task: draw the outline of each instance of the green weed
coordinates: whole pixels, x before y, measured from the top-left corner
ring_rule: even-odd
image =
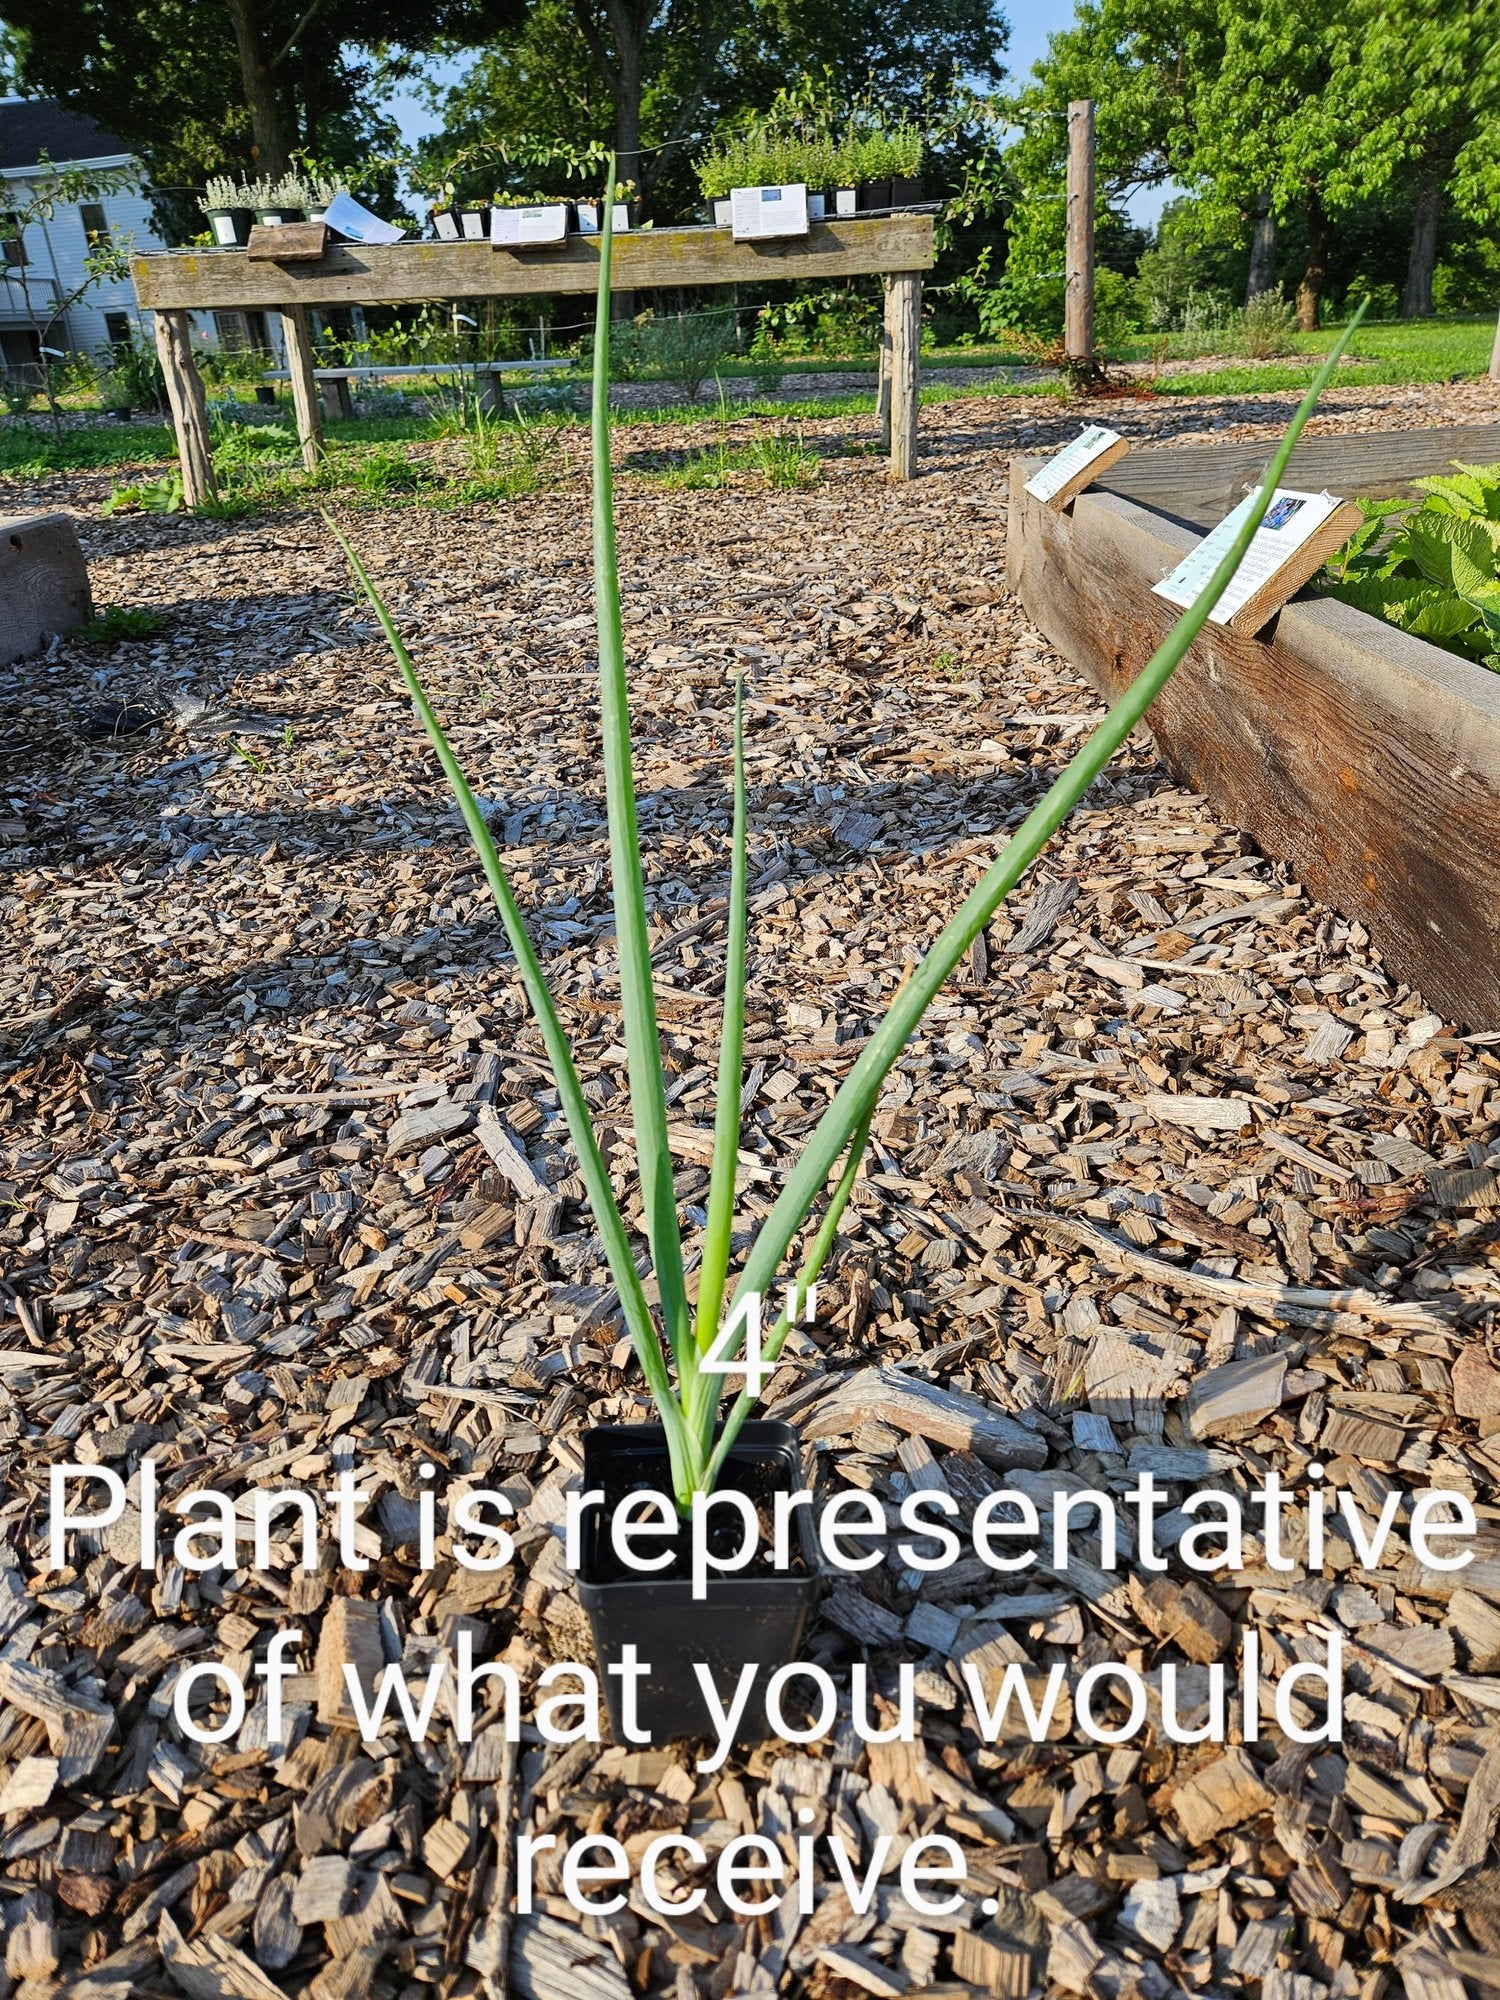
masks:
[[[162,620],[153,613],[135,607],[109,606],[96,614],[77,634],[80,639],[93,644],[113,644],[124,640],[149,638],[162,630]]]

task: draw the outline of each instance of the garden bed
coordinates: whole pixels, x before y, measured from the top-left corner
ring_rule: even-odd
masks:
[[[1304,592],[1253,640],[1217,626],[1204,635],[1152,711],[1153,734],[1171,772],[1295,870],[1308,892],[1362,923],[1390,965],[1453,1019],[1477,1030],[1500,1027],[1500,682],[1485,669],[1334,601]],[[1024,493],[1035,459],[1012,459],[1009,578],[1031,617],[1097,690],[1110,697],[1138,673],[1177,615],[1151,588],[1234,502],[1264,462],[1257,447],[1175,447],[1132,455],[1062,515]],[[1500,457],[1500,427],[1311,440],[1298,453],[1287,483],[1373,497],[1390,495],[1457,458]]]

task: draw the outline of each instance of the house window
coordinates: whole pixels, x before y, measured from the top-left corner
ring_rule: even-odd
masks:
[[[112,345],[129,344],[131,339],[131,322],[128,313],[121,311],[110,311],[103,314],[107,340]]]
[[[0,268],[18,268],[27,263],[20,216],[13,212],[0,214]]]
[[[89,203],[80,206],[79,213],[88,246],[91,250],[110,248],[112,238],[103,205]]]

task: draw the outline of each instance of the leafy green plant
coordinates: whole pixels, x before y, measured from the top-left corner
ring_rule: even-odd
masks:
[[[153,613],[135,607],[109,606],[99,612],[79,630],[78,637],[87,643],[108,644],[131,639],[143,639],[153,636],[162,629],[162,620]]]
[[[99,392],[102,408],[113,410],[162,409],[165,398],[165,383],[154,341],[133,328],[125,339],[115,342],[101,352],[102,373],[99,379]]]
[[[183,510],[185,502],[180,471],[174,471],[160,479],[114,488],[101,506],[101,513],[107,515],[132,512],[170,513]]]
[[[1360,501],[1363,524],[1327,566],[1322,580],[1328,593],[1433,644],[1500,671],[1500,462],[1483,468],[1455,461],[1452,473],[1412,481],[1427,497],[1418,505],[1404,500]]]
[[[612,490],[609,406],[611,230],[601,236],[592,423],[594,568],[605,786],[624,1034],[641,1199],[659,1303],[660,1329],[648,1301],[565,1030],[487,823],[378,590],[347,537],[328,519],[389,641],[401,676],[455,797],[502,918],[547,1053],[626,1326],[662,1419],[679,1508],[712,1485],[826,1259],[854,1188],[882,1083],[950,974],[1160,692],[1235,572],[1339,352],[1337,347],[1304,399],[1234,545],[1203,592],[1014,835],[905,981],[806,1143],[805,1151],[749,1245],[729,1298],[742,1075],[746,977],[747,821],[742,692],[736,687],[733,738],[733,816],[726,961],[713,1153],[695,1307],[689,1300],[669,1141],[663,1057],[657,1027],[646,892],[637,816]],[[833,1176],[837,1176],[781,1313],[759,1343],[745,1338],[751,1302],[765,1300]],[[724,1376],[744,1372],[746,1385],[721,1420]]]

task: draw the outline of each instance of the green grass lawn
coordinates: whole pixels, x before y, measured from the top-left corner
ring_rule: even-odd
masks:
[[[1495,321],[1487,316],[1380,322],[1361,326],[1338,376],[1339,383],[1359,382],[1374,386],[1432,383],[1483,377],[1487,369],[1495,336]],[[1305,387],[1313,365],[1335,341],[1340,328],[1333,326],[1311,334],[1293,334],[1291,353],[1268,361],[1224,361],[1222,365],[1187,373],[1158,376],[1153,385],[1160,393],[1179,395],[1228,395]],[[1145,339],[1121,344],[1109,357],[1117,361],[1153,359],[1158,348]],[[1168,359],[1172,358],[1172,338],[1168,339]]]
[[[1495,328],[1487,316],[1369,324],[1356,335],[1352,361],[1340,370],[1340,383],[1382,386],[1479,378],[1487,370]],[[104,424],[70,428],[54,439],[45,420],[0,420],[0,478],[39,479],[56,472],[118,469],[124,479],[172,458],[170,427],[160,423]],[[331,420],[325,428],[356,488],[367,487],[373,500],[410,482],[413,493],[433,491],[425,479],[401,482],[389,448],[439,437],[441,419],[395,415]],[[1337,327],[1316,333],[1293,336],[1293,353],[1270,361],[1229,360],[1194,372],[1157,376],[1151,386],[1163,395],[1230,396],[1304,388],[1314,360],[1332,345]],[[767,420],[780,424],[874,414],[875,396],[863,389],[834,395],[778,399],[766,395],[728,402],[729,421]],[[678,400],[653,408],[624,408],[614,416],[618,430],[714,420],[718,400],[710,389],[696,404]],[[923,354],[923,366],[990,368],[1011,360],[1001,348],[937,349]],[[919,392],[921,404],[932,405],[996,394],[995,385],[979,381],[925,385]],[[789,365],[787,372],[853,373],[870,368],[873,358],[803,359]],[[1067,393],[1059,378],[1025,384],[1005,384],[1000,393],[1059,397]],[[1113,351],[1112,360],[1151,359],[1158,349],[1142,340]],[[738,362],[723,370],[726,381],[755,376],[754,364]],[[291,474],[264,499],[289,498],[301,475]],[[278,398],[276,419],[290,424],[289,398]],[[356,462],[363,451],[375,459],[362,480]],[[582,416],[565,416],[558,422],[582,425]]]

